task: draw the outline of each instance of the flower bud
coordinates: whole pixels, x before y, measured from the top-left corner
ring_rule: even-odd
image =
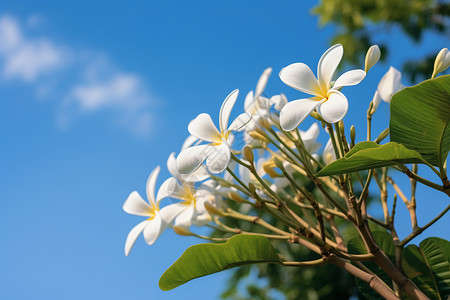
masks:
[[[273,168],[276,167],[276,166],[272,159],[270,159],[262,164],[262,166],[266,174],[273,179],[274,178],[276,178],[280,176]]]
[[[223,215],[223,211],[215,207],[208,202],[204,202],[204,206],[207,212],[211,214],[212,215],[217,215],[221,216]]]
[[[365,71],[366,73],[377,63],[380,58],[381,54],[379,47],[377,45],[373,45],[368,49],[365,60]]]
[[[263,136],[263,135],[256,131],[249,131],[248,134],[253,138],[257,140],[259,140],[266,143],[270,142]]]
[[[434,68],[433,73],[431,78],[432,78],[436,77],[436,75],[446,70],[450,65],[450,52],[447,48],[443,48],[438,54],[435,60]]]
[[[350,129],[351,145],[352,148],[355,144],[355,141],[356,133],[354,125],[352,125]]]
[[[252,195],[256,195],[256,189],[254,184],[250,182],[249,185],[249,190]]]
[[[318,121],[325,122],[325,121],[320,115],[320,114],[315,111],[313,111],[309,114],[314,118],[318,120]]]
[[[254,161],[254,155],[252,150],[249,146],[245,146],[243,150],[244,156],[247,161],[252,165],[253,165]]]
[[[191,236],[192,234],[189,230],[184,227],[180,226],[175,226],[177,225],[173,226],[173,229],[176,234],[183,236]]]
[[[283,164],[278,158],[274,157],[273,160],[276,166],[281,170],[282,170],[284,169]]]
[[[260,126],[263,128],[267,129],[271,129],[271,127],[268,121],[263,117],[260,117],[258,121]]]
[[[379,95],[378,91],[375,91],[375,92],[372,102],[372,107],[370,113],[370,115],[373,115],[377,109],[381,101],[381,97]]]
[[[248,202],[236,192],[232,191],[231,191],[229,192],[228,193],[228,197],[232,200],[239,203],[243,203]],[[206,209],[206,206],[205,207]]]
[[[338,123],[339,128],[341,136],[345,136],[345,130],[343,120],[340,120]]]

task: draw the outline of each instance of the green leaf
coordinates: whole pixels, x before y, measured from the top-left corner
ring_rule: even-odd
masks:
[[[450,242],[436,237],[432,237],[426,239],[420,243],[420,247],[413,245],[407,246],[403,251],[403,255],[402,266],[407,276],[412,279],[417,286],[421,290],[431,299],[447,299],[450,295]]]
[[[415,86],[406,88],[393,96],[390,106],[391,111],[390,128],[391,141],[402,144],[409,149],[418,151],[428,163],[439,166],[442,165],[446,158],[450,149],[450,128],[449,124],[450,116],[450,74],[433,79],[425,81]]]
[[[326,176],[338,174],[347,173],[393,165],[397,163],[424,163],[422,156],[416,151],[405,148],[403,145],[392,142],[382,145],[380,145],[374,142],[366,141],[357,144],[343,157],[329,164],[317,173],[316,176]]]
[[[393,243],[391,235],[385,231],[374,231],[373,236],[380,249],[382,249],[391,260],[391,261],[395,261],[395,247]],[[368,283],[360,279],[355,277],[356,284],[363,295],[369,299],[378,299],[382,300],[384,298],[371,288]],[[349,253],[354,254],[366,254],[367,252],[363,240],[358,236],[349,241],[347,246]],[[364,265],[374,272],[375,274],[389,286],[392,288],[392,281],[380,267],[376,264],[372,262],[364,262]]]
[[[170,267],[165,272],[159,280],[159,287],[163,290],[167,291],[177,287],[193,279],[211,274],[235,267],[251,264],[260,263],[279,263],[280,261],[276,250],[266,237],[255,235],[237,235],[230,238],[225,244],[211,244],[211,243],[195,245],[187,249],[179,259]]]

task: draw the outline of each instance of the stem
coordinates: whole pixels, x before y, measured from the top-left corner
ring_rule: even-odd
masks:
[[[281,262],[279,263],[285,266],[305,267],[318,266],[322,265],[326,263],[325,259],[321,258],[316,260],[303,262]]]
[[[354,276],[359,278],[369,284],[369,286],[386,299],[391,300],[399,299],[392,290],[382,283],[380,279],[376,276],[372,274],[367,273],[348,262],[343,259],[336,257],[329,257],[328,261],[340,267],[348,272]]]

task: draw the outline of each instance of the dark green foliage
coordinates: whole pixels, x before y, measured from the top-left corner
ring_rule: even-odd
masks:
[[[371,45],[380,40],[380,36],[387,33],[391,28],[400,28],[402,32],[416,43],[420,42],[425,32],[433,32],[448,37],[449,31],[450,2],[446,1],[419,0],[322,0],[313,10],[313,14],[318,14],[321,25],[333,24],[336,29],[332,43],[342,43],[345,49],[344,60],[350,64],[359,66],[364,65],[364,58],[367,50]],[[406,61],[402,70],[413,81],[420,78],[429,78],[432,72],[434,59],[440,49],[435,49],[423,61]],[[381,60],[387,59],[389,44],[379,44],[383,54]]]

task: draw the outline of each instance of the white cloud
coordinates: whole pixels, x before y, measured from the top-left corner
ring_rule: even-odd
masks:
[[[154,116],[151,112],[151,107],[155,101],[148,91],[143,81],[139,75],[124,71],[109,60],[106,55],[98,52],[62,46],[47,36],[33,37],[28,36],[25,28],[15,17],[3,14],[0,18],[0,70],[3,81],[17,80],[32,87],[37,96],[59,99],[57,103],[57,124],[63,128],[68,128],[77,119],[81,119],[84,114],[98,114],[102,111],[108,111],[108,115],[114,122],[124,126],[139,135],[146,134],[150,131]],[[34,28],[36,24],[43,22],[41,17],[32,16],[28,20],[27,25]]]
[[[62,50],[57,47],[50,41],[44,38],[34,39],[26,39],[23,35],[16,19],[10,16],[4,16],[0,18],[0,53],[3,57],[4,63],[2,70],[2,74],[6,79],[17,78],[28,82],[36,80],[40,76],[61,67],[64,62],[64,55]]]

